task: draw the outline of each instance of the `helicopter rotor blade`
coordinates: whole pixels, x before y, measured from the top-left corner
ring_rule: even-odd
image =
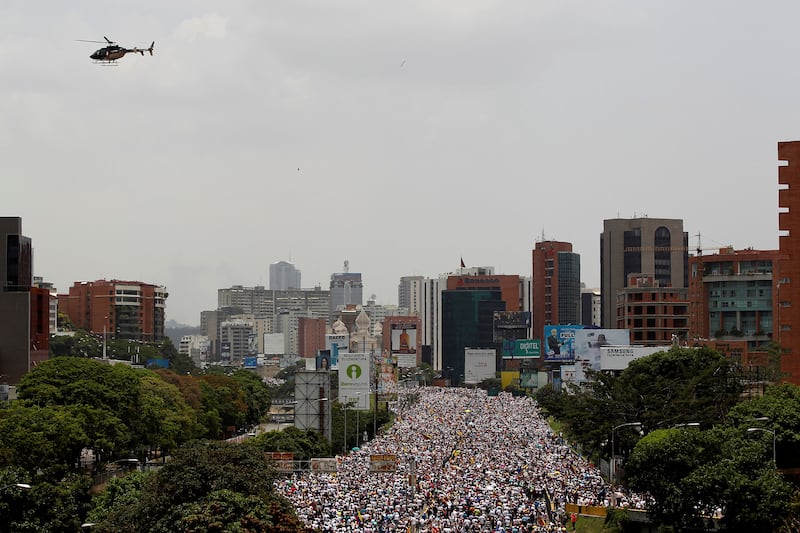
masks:
[[[76,39],[75,41],[81,42],[98,43],[102,44],[106,44],[105,41],[91,40]]]
[[[114,44],[114,42],[109,39],[105,36],[104,37],[105,41],[110,45]]]

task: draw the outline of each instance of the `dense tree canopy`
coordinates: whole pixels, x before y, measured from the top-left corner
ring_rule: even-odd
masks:
[[[115,490],[113,498],[106,498],[98,502],[106,516],[101,518],[94,510],[90,516],[98,520],[92,531],[135,532],[212,531],[293,532],[303,530],[288,502],[274,490],[275,475],[261,454],[251,447],[204,441],[196,441],[177,450],[171,461],[139,483],[129,485],[125,490]]]
[[[617,376],[589,371],[590,381],[586,387],[566,393],[545,388],[537,394],[537,399],[546,412],[562,420],[571,438],[582,446],[588,454],[598,454],[609,458],[612,428],[625,423],[640,422],[645,432],[689,422],[697,422],[707,426],[722,422],[729,409],[739,401],[742,388],[732,371],[731,362],[717,352],[706,348],[673,348],[632,362],[626,370]],[[623,432],[618,443],[623,449],[634,444]]]

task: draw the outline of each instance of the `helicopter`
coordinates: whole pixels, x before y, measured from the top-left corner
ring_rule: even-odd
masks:
[[[152,57],[155,42],[153,41],[149,48],[141,49],[135,47],[130,49],[125,48],[118,45],[114,42],[104,36],[105,41],[100,41],[78,40],[82,42],[91,42],[108,44],[106,46],[97,50],[89,56],[93,60],[97,63],[115,64],[117,60],[123,57],[128,53],[138,53],[143,56],[145,51],[149,52]]]

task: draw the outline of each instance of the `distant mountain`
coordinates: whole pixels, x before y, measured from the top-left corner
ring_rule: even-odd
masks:
[[[182,337],[186,335],[200,335],[200,326],[192,326],[179,323],[174,320],[170,319],[165,322],[165,335],[171,339],[176,348],[178,347]]]

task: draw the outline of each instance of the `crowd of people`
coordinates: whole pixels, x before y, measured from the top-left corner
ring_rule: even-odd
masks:
[[[327,532],[419,532],[423,533],[500,532],[512,533],[565,531],[572,524],[564,504],[643,506],[643,499],[626,497],[614,491],[602,477],[599,470],[576,453],[541,417],[535,401],[528,397],[514,397],[506,392],[490,397],[481,389],[421,388],[417,402],[405,405],[390,430],[339,459],[338,472],[303,472],[278,480],[277,486],[294,504],[301,519],[310,529]],[[395,472],[370,472],[370,458],[372,454],[393,455],[398,459]]]

